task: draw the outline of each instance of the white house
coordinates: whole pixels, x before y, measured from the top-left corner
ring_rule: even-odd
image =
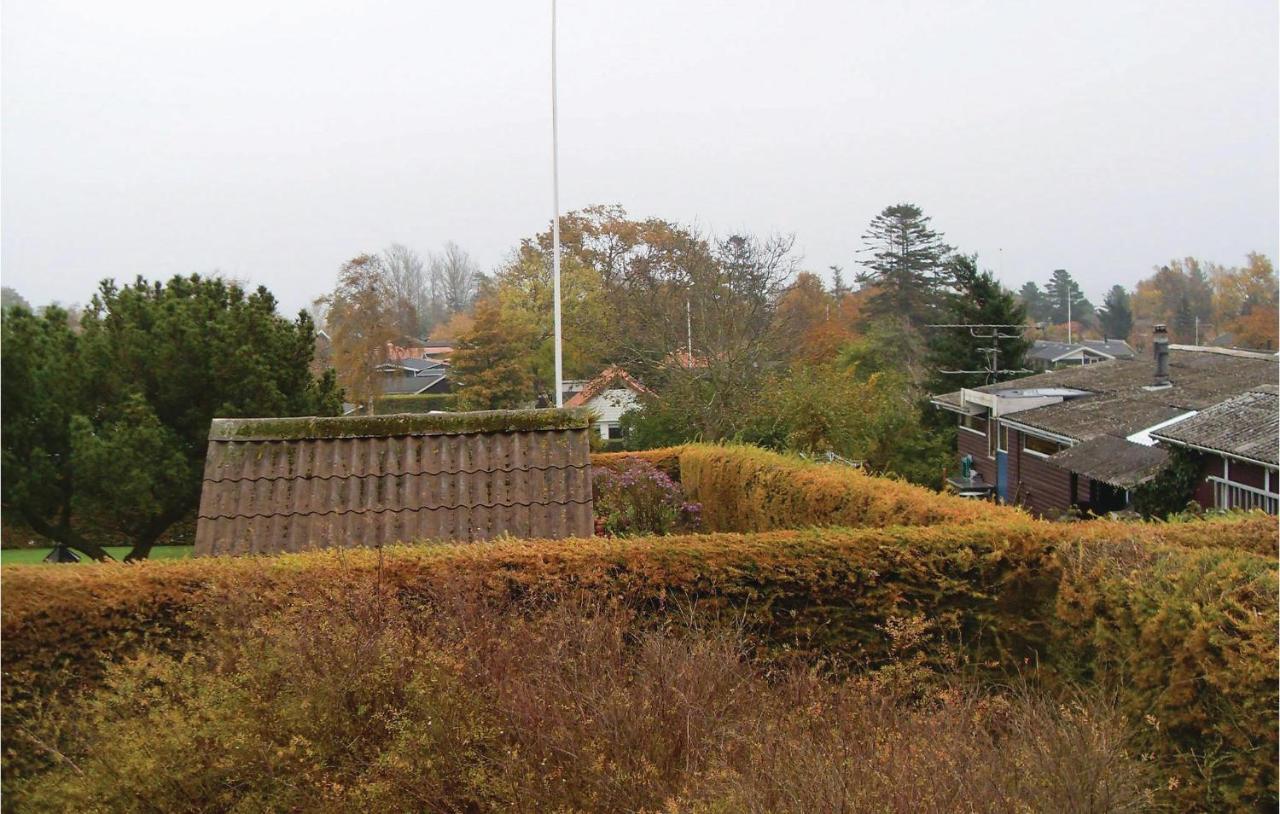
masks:
[[[566,382],[566,407],[587,407],[595,416],[594,428],[598,431],[602,439],[617,440],[623,438],[619,420],[623,414],[637,406],[639,396],[651,392],[619,366],[611,366],[593,379],[584,383]]]

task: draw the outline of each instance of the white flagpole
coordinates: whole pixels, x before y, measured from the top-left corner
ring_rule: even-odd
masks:
[[[561,317],[560,229],[559,224],[558,153],[557,94],[556,69],[556,0],[552,0],[552,47],[551,56],[553,156],[553,190],[554,218],[552,228],[553,255],[554,339],[555,403],[558,408],[563,406],[562,332]]]

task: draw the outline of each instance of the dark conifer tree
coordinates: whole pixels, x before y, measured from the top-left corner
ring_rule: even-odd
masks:
[[[930,392],[937,393],[978,386],[1016,377],[1016,373],[944,373],[949,370],[985,371],[993,367],[999,370],[1021,370],[1025,364],[1025,354],[1032,344],[1024,332],[1014,328],[999,330],[1010,338],[987,339],[977,338],[972,333],[989,335],[994,329],[937,328],[930,331],[929,342]],[[1027,319],[1025,307],[987,271],[978,271],[976,256],[956,255],[948,264],[955,283],[954,290],[944,299],[944,313],[948,323],[974,325],[1023,325]],[[993,346],[997,349],[993,365],[990,351]]]
[[[1048,320],[1051,315],[1048,299],[1044,291],[1033,281],[1029,281],[1022,286],[1018,294],[1018,298],[1024,307],[1029,319],[1035,322],[1042,322]]]
[[[1077,283],[1065,269],[1058,269],[1053,272],[1046,289],[1050,312],[1050,321],[1055,324],[1065,324],[1068,320],[1068,309],[1072,322],[1081,322],[1093,316],[1094,309],[1091,303],[1086,299]],[[1066,305],[1070,297],[1070,310]]]
[[[1105,336],[1110,338],[1127,339],[1133,327],[1133,316],[1129,296],[1123,286],[1117,284],[1109,290],[1098,313]]]
[[[952,250],[943,240],[943,236],[930,228],[930,219],[915,205],[905,203],[888,207],[873,219],[863,237],[864,250],[870,257],[862,262],[867,270],[856,278],[861,285],[874,287],[874,292],[866,303],[866,315],[872,319],[889,318],[901,321],[915,329],[932,320],[943,290],[948,286],[946,260]]]

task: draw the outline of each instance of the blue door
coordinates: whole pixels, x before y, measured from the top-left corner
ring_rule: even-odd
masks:
[[[1008,453],[1001,451],[997,451],[997,493],[1001,502],[1008,502]]]

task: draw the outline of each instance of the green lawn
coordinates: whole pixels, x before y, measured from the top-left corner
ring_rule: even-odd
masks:
[[[52,549],[48,548],[32,548],[30,549],[8,549],[0,550],[0,565],[23,564],[41,564],[44,558]],[[176,559],[187,558],[192,555],[193,546],[157,546],[151,550],[150,559]],[[115,546],[105,548],[109,554],[118,560],[122,560],[131,549],[127,546]],[[91,561],[81,553],[81,563]]]

